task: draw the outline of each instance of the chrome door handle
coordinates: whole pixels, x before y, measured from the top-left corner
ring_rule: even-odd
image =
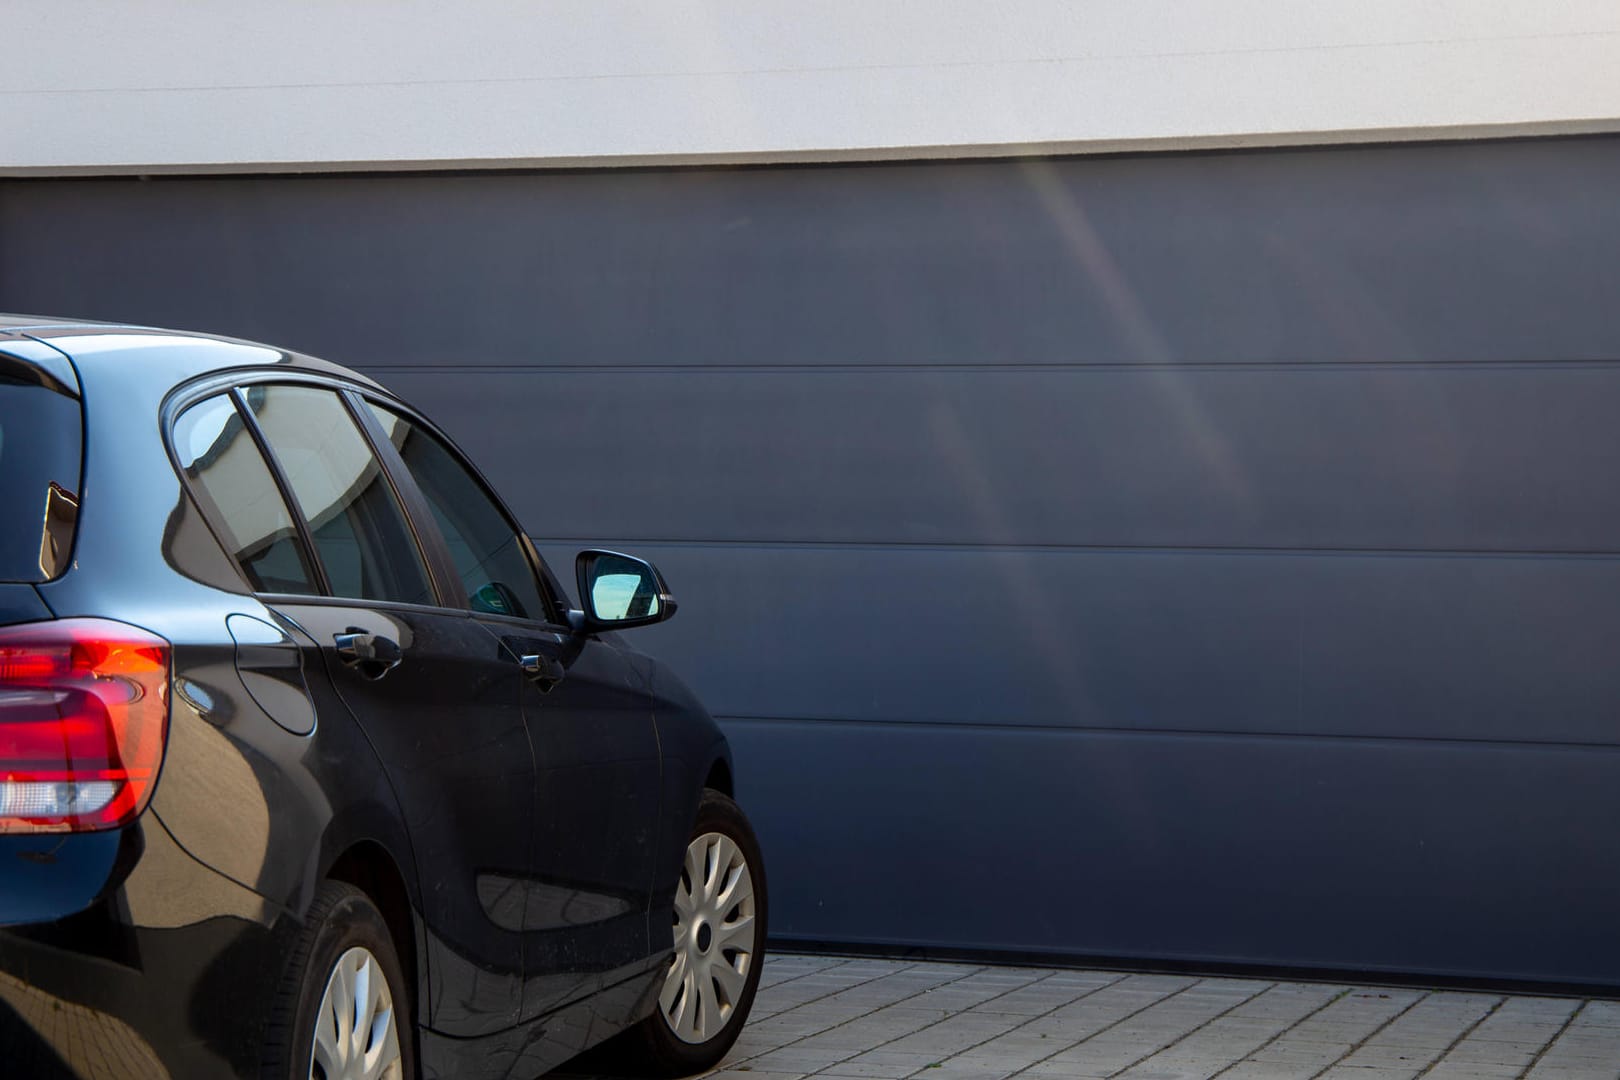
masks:
[[[349,627],[345,632],[334,635],[335,650],[343,663],[370,679],[378,679],[401,663],[403,651],[397,642],[385,636],[374,634],[357,627]]]
[[[547,656],[536,654],[520,656],[519,664],[526,677],[533,681],[542,692],[548,692],[561,682],[567,671],[560,662]]]

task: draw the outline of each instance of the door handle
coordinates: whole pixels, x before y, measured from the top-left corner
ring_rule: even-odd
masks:
[[[345,632],[334,634],[335,649],[342,662],[369,679],[379,679],[401,662],[403,651],[397,642],[385,636],[374,634],[357,627],[348,627]]]
[[[547,656],[536,654],[520,656],[519,664],[525,675],[544,693],[550,692],[566,675],[566,670],[560,662]]]

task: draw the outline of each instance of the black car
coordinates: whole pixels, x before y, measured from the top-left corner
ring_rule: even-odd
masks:
[[[614,632],[667,619],[676,606],[657,570],[636,558],[594,549],[577,557],[577,608],[482,477],[430,421],[365,377],[330,363],[257,344],[145,328],[0,316],[0,1039],[0,1076],[529,1078],[608,1038],[652,1072],[691,1073],[718,1062],[742,1028],[760,977],[767,911],[761,852],[734,794],[727,740],[693,696],[666,668],[626,646]]]

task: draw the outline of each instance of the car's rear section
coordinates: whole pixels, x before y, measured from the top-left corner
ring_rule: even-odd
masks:
[[[87,425],[87,396],[79,372],[64,353],[22,334],[0,330],[0,1075],[23,1077],[146,1077],[239,1074],[252,1066],[254,1018],[232,1019],[231,1012],[255,1008],[239,984],[243,968],[274,963],[281,917],[274,904],[196,860],[151,809],[171,746],[177,679],[177,650],[159,619],[127,616],[118,602],[96,611],[97,567],[79,564],[85,491],[93,488],[91,442],[120,439],[117,430]],[[232,807],[214,807],[223,832],[230,830]],[[117,455],[119,446],[102,444],[100,453]],[[118,573],[128,595],[128,567]]]
[[[0,354],[0,836],[16,837],[93,832],[129,824],[143,807],[161,757],[169,670],[168,644],[150,633],[97,620],[55,621],[36,587],[59,577],[69,568],[78,514],[84,435],[78,378],[64,356],[51,356],[39,342],[30,347]],[[39,900],[6,889],[0,919],[15,921]]]
[[[0,925],[11,928],[0,948],[0,1054],[15,1075],[72,1074],[55,1044],[92,1030],[79,1019],[86,1011],[75,993],[57,994],[47,989],[58,969],[77,967],[53,957],[44,941],[61,934],[61,921],[89,910],[139,846],[127,828],[143,808],[161,760],[167,717],[168,643],[138,628],[91,620],[56,620],[36,588],[68,571],[77,523],[84,440],[81,394],[76,374],[66,358],[36,341],[10,340],[0,356]],[[133,1064],[143,1056],[132,1046],[126,1048]]]
[[[0,836],[63,836],[120,829],[135,821],[147,805],[163,757],[172,666],[169,642],[150,631],[104,618],[55,619],[36,587],[61,577],[70,567],[80,502],[84,438],[82,400],[77,378],[65,356],[53,358],[36,342],[33,358],[0,354]],[[15,921],[38,899],[17,895],[0,912],[0,919]]]

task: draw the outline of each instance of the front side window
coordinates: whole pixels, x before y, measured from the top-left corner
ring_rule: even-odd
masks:
[[[339,396],[326,389],[289,385],[255,385],[244,389],[244,396],[305,520],[334,595],[350,598],[420,604],[436,603],[425,566],[396,496],[382,468]]]
[[[221,394],[189,407],[176,421],[172,432],[175,454],[195,496],[218,526],[230,554],[256,591],[299,594],[318,593],[306,550],[269,469],[229,394]]]
[[[368,401],[368,405],[400,454],[429,505],[450,550],[470,608],[479,612],[540,620],[548,617],[536,577],[519,535],[503,511],[452,451],[429,431],[381,405]]]

